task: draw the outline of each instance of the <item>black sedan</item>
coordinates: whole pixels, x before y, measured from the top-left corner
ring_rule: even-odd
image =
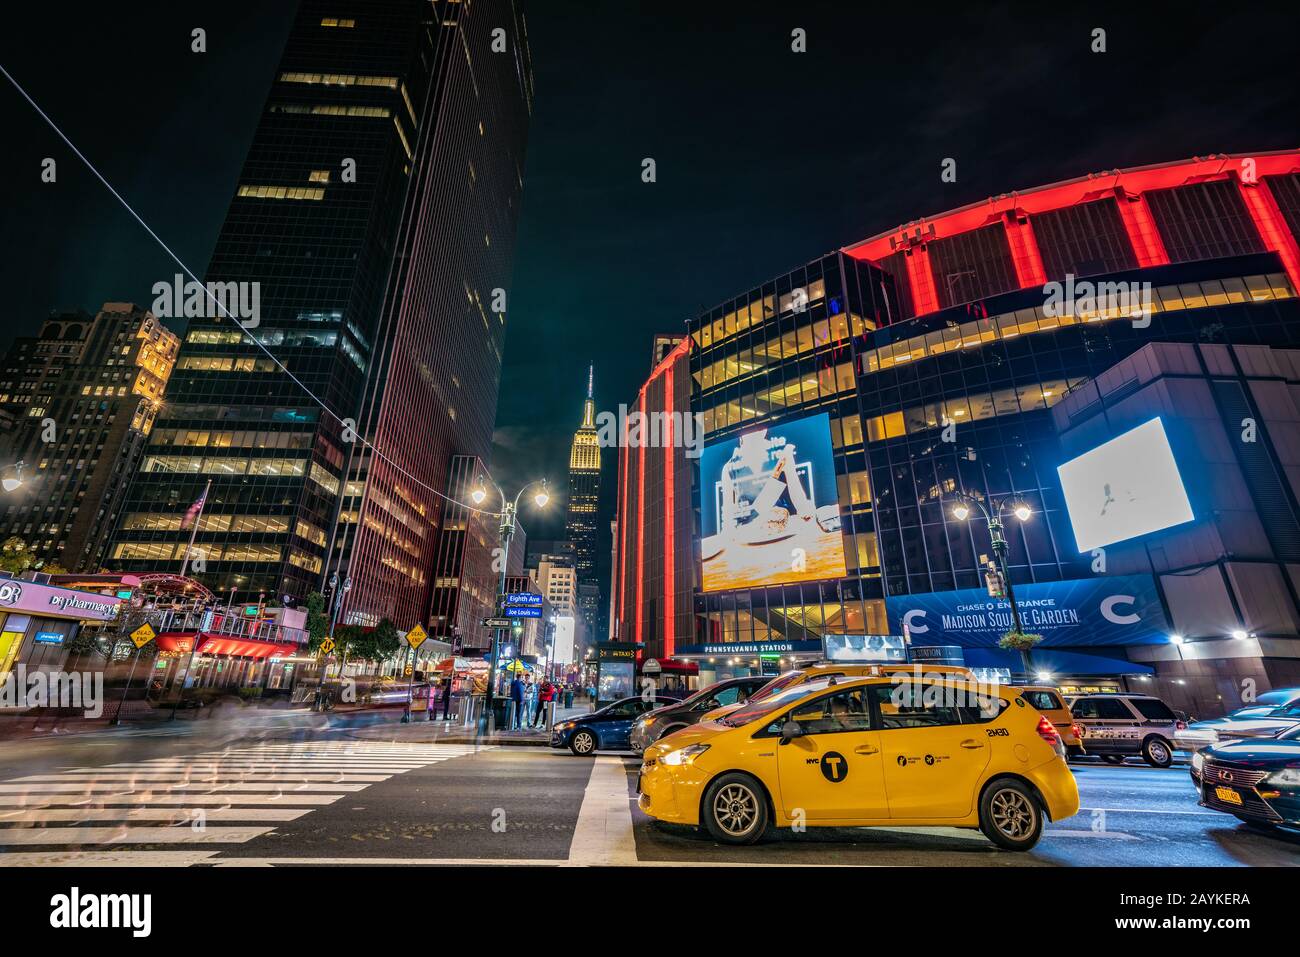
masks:
[[[592,713],[556,723],[552,729],[550,746],[554,748],[569,748],[575,755],[588,756],[599,750],[625,750],[629,748],[629,736],[634,720],[646,711],[680,702],[679,697],[659,694],[652,698],[630,697],[616,701]]]
[[[1197,752],[1192,759],[1191,776],[1200,793],[1200,804],[1210,809],[1232,814],[1245,823],[1260,827],[1300,826],[1300,726],[1271,739],[1245,739],[1219,744]]]

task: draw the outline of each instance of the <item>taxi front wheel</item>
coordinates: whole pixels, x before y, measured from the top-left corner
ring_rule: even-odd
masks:
[[[1037,798],[1025,784],[1010,778],[1002,778],[995,781],[987,787],[981,799],[979,821],[980,830],[995,844],[1005,849],[1017,851],[1028,851],[1038,842],[1043,826],[1043,814]]]
[[[769,817],[766,798],[760,786],[750,776],[740,773],[730,773],[719,776],[707,789],[701,815],[706,828],[713,838],[724,843],[740,845],[755,843],[766,831]]]

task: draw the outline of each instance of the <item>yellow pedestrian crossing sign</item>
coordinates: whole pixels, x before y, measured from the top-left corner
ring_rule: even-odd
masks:
[[[323,655],[328,655],[333,652],[335,645],[334,641],[330,638],[326,637],[320,644],[320,653]]]
[[[145,623],[131,633],[130,637],[137,649],[141,648],[156,637],[156,632],[150,624]]]
[[[412,649],[417,649],[428,637],[427,631],[419,624],[418,624],[407,633],[406,638],[409,645]]]

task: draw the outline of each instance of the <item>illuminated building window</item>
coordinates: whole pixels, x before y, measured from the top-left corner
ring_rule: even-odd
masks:
[[[330,18],[323,18],[320,23],[320,27],[331,28],[335,28],[350,29],[354,28],[356,22],[354,19]]]
[[[413,159],[413,155],[408,140],[399,120],[395,115],[392,119],[408,159]]]
[[[398,89],[398,78],[388,76],[362,76],[347,74],[331,74],[296,72],[280,73],[279,82],[347,86],[364,86],[389,88],[394,90]]]
[[[260,185],[240,185],[238,192],[239,197],[304,200],[321,201],[324,197],[324,190],[317,188],[291,187]]]
[[[312,170],[309,175],[309,182],[322,183],[328,184],[330,181],[330,170]]]

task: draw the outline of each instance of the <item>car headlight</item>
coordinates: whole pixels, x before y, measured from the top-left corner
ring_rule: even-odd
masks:
[[[678,766],[692,763],[695,758],[709,749],[709,745],[694,744],[683,747],[667,753],[659,759],[660,763],[667,765]]]
[[[1300,767],[1292,767],[1275,772],[1269,775],[1265,780],[1266,783],[1274,786],[1295,787],[1300,787]]]
[[[557,731],[565,731],[575,726],[577,722],[571,721],[567,721],[565,722],[561,722],[554,725],[552,730]]]
[[[1198,772],[1201,772],[1205,761],[1204,755],[1198,751],[1193,754],[1191,762],[1192,769]]]

